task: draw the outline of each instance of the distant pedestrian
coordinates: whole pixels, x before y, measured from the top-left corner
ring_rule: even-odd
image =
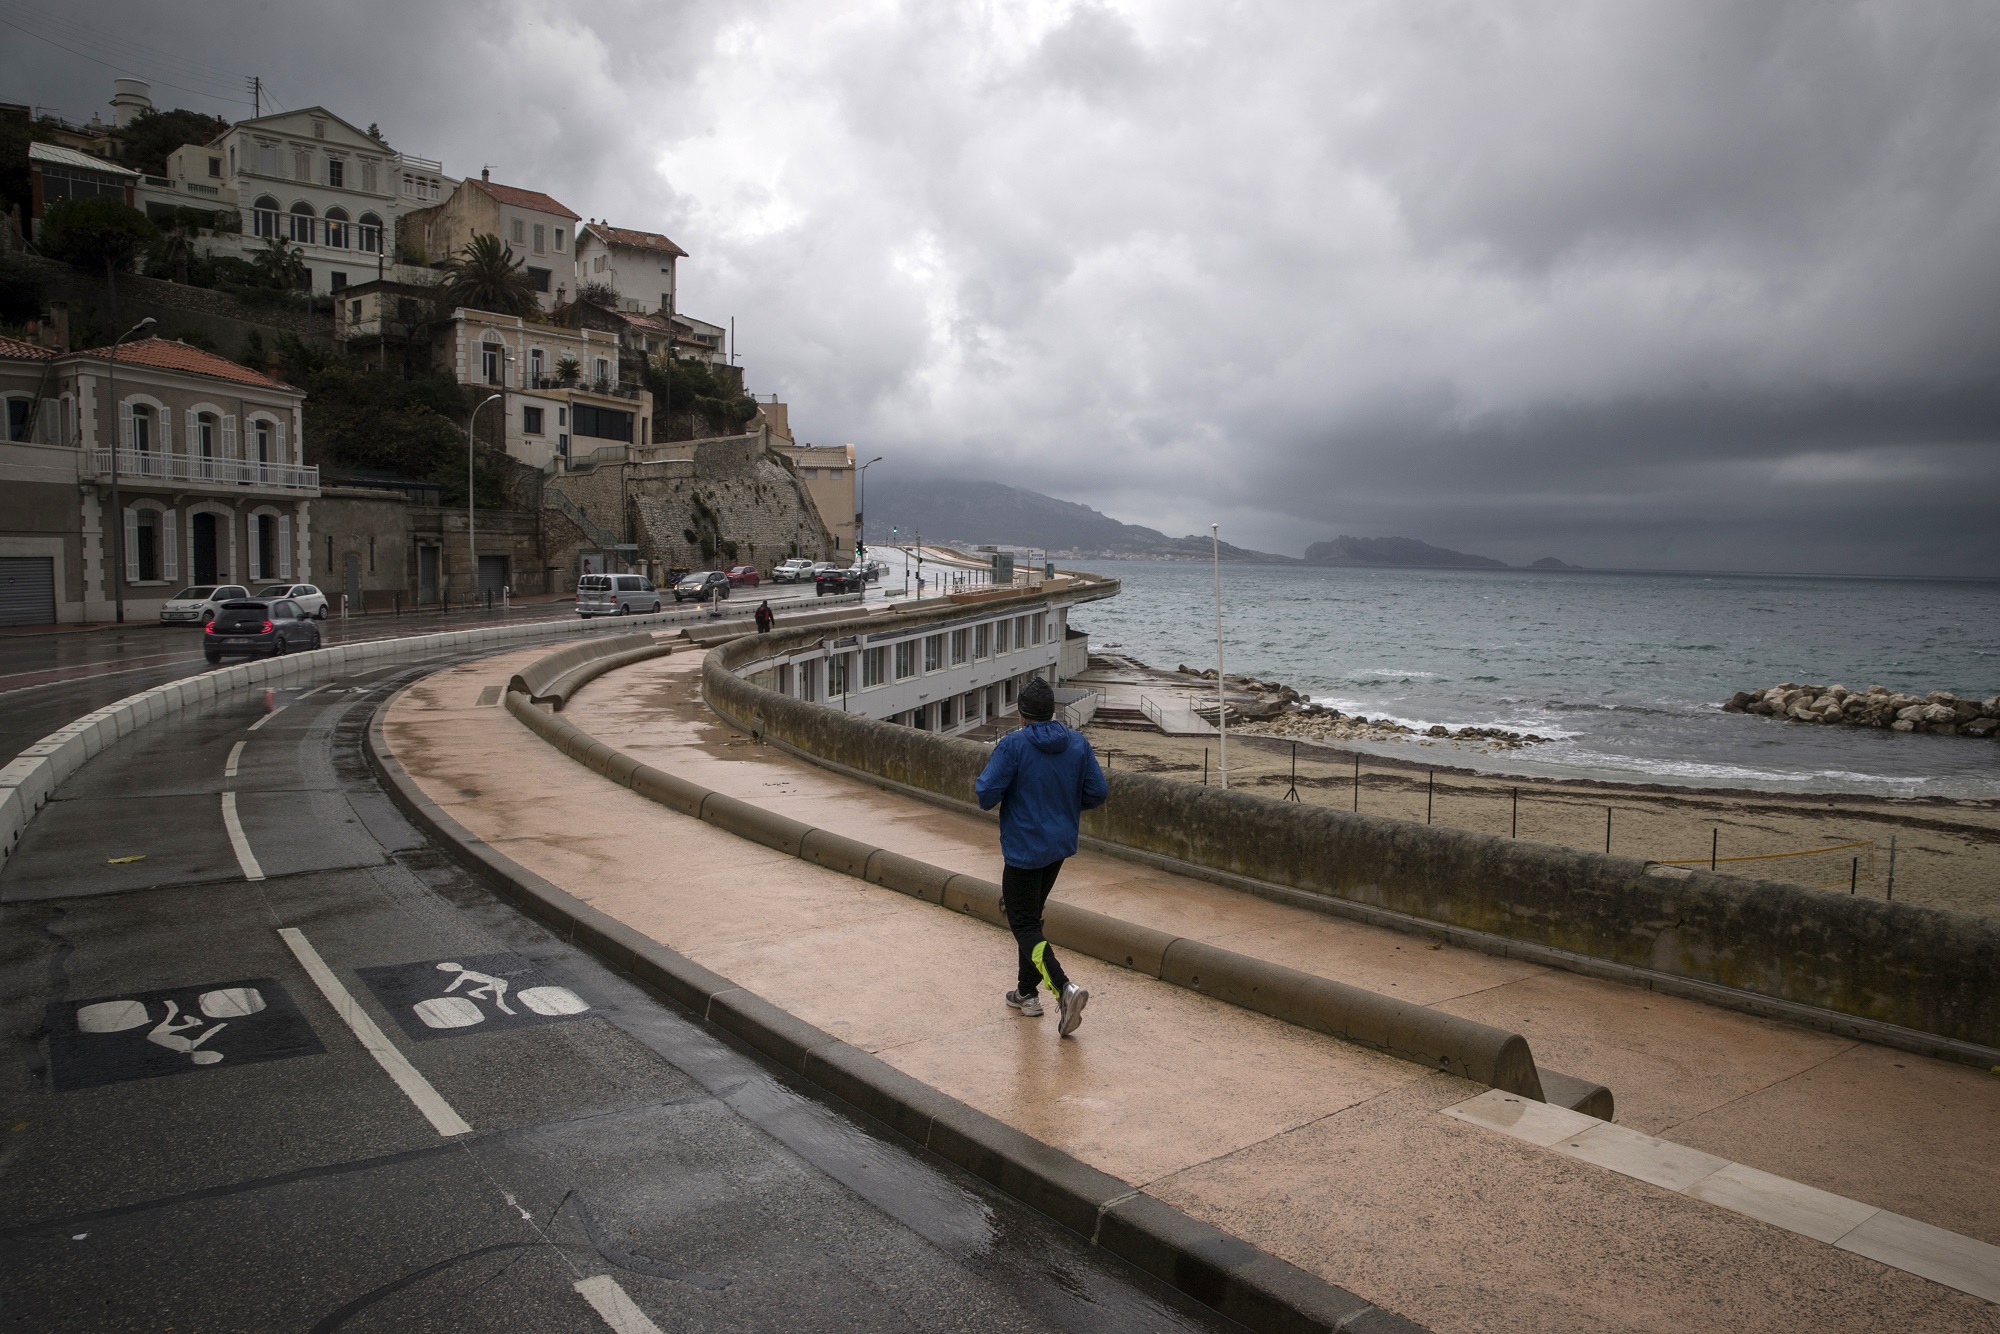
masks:
[[[1070,982],[1043,933],[1044,908],[1064,861],[1076,852],[1080,813],[1105,803],[1108,785],[1087,738],[1054,718],[1054,691],[1038,676],[1020,688],[1017,705],[1025,725],[1001,739],[975,785],[980,808],[1000,807],[1003,906],[1019,952],[1017,986],[1004,997],[1006,1004],[1028,1017],[1040,1017],[1039,986],[1045,983],[1056,996],[1060,1013],[1059,1036],[1067,1037],[1079,1026],[1090,993]]]
[[[767,600],[761,602],[753,615],[758,634],[768,634],[772,627],[774,617]]]

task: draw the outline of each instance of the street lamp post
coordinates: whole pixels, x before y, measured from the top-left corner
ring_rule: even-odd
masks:
[[[496,393],[489,396],[475,406],[468,418],[468,500],[469,602],[476,602],[478,595],[478,558],[476,544],[476,528],[474,476],[474,429],[478,412],[489,404],[504,399],[504,393]]]
[[[1224,683],[1224,661],[1222,623],[1222,605],[1219,570],[1219,525],[1211,523],[1216,619],[1218,712],[1217,720],[1220,785],[1226,791],[1228,786],[1228,774],[1226,744],[1226,699]]]
[[[127,555],[124,539],[124,528],[119,478],[120,422],[115,387],[115,368],[118,345],[156,325],[154,317],[147,317],[113,341],[109,351],[107,396],[112,417],[110,459],[111,524],[114,529],[116,558],[111,580],[114,590],[116,623],[125,623],[124,585]]]
[[[878,456],[860,466],[857,473],[857,507],[855,515],[856,534],[855,551],[857,564],[865,558],[865,504],[865,472],[873,463],[883,461],[883,456]]]

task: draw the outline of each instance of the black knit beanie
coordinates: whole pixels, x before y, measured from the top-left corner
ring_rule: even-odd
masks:
[[[1055,708],[1054,693],[1047,681],[1039,677],[1034,677],[1021,688],[1018,695],[1018,709],[1022,718],[1028,721],[1040,721],[1052,719]]]

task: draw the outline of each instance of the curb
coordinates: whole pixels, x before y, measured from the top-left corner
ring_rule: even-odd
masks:
[[[551,930],[878,1122],[1060,1223],[1078,1236],[1250,1329],[1271,1334],[1422,1334],[1423,1327],[1232,1236],[902,1073],[873,1055],[852,1047],[598,910],[516,863],[467,830],[419,789],[387,747],[382,724],[403,690],[378,705],[367,731],[369,764],[398,808],[495,893]],[[693,802],[697,812],[733,799],[711,794]]]

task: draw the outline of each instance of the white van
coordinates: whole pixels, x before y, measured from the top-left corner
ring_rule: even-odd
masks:
[[[601,615],[618,616],[659,612],[662,608],[661,595],[645,576],[627,574],[588,574],[578,577],[576,604],[579,616],[586,619]]]

